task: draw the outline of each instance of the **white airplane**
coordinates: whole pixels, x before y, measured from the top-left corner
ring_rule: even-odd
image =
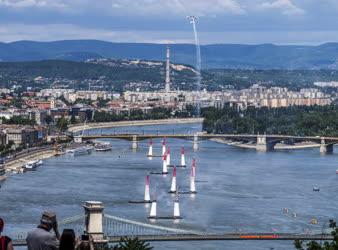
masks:
[[[193,16],[187,16],[187,18],[190,22],[192,24],[196,22],[197,21],[197,17]]]

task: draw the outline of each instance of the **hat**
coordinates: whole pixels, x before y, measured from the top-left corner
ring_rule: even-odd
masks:
[[[44,224],[53,224],[56,220],[56,214],[54,212],[50,212],[47,211],[43,212],[41,219],[41,223]]]

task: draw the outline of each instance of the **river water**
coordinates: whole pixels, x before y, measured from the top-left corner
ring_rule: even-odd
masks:
[[[197,194],[194,198],[187,195],[180,195],[181,214],[183,218],[178,224],[168,221],[157,222],[162,225],[215,233],[240,231],[245,232],[320,232],[324,224],[330,219],[338,219],[338,175],[334,174],[338,166],[338,153],[327,155],[320,155],[319,149],[309,149],[293,151],[258,153],[254,150],[240,149],[210,141],[201,141],[197,152],[192,151],[192,142],[178,139],[169,139],[172,164],[179,164],[180,147],[185,145],[187,165],[190,165],[193,157],[197,159]],[[36,171],[9,177],[0,190],[0,216],[6,219],[6,233],[12,235],[27,231],[38,223],[41,212],[45,210],[54,210],[60,219],[83,213],[82,202],[89,200],[99,200],[105,204],[105,213],[142,222],[148,222],[149,206],[128,204],[129,199],[143,200],[145,175],[151,171],[161,171],[162,165],[161,158],[147,159],[147,141],[140,142],[138,151],[134,152],[130,149],[131,142],[122,140],[111,140],[113,147],[112,152],[93,152],[89,155],[73,157],[68,155],[45,160],[44,165]],[[234,242],[230,241],[218,242],[172,242],[150,243],[157,249],[293,249],[292,242],[256,242],[248,241]],[[158,215],[171,215],[173,211],[173,197],[167,193],[170,187],[171,175],[165,176],[151,176],[151,187],[157,186]],[[165,133],[184,133],[201,131],[201,124],[142,126],[130,128],[105,129],[101,132],[124,132],[139,131]],[[177,174],[178,184],[183,190],[188,188],[189,169],[179,169]],[[154,153],[161,154],[161,140],[154,140]],[[318,225],[310,225],[313,218],[318,219]],[[320,192],[313,192],[314,185],[320,187]],[[289,208],[289,214],[283,213],[283,208]],[[89,133],[100,133],[99,129]]]

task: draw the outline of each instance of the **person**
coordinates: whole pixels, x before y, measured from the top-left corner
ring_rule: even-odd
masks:
[[[59,250],[75,250],[76,248],[76,238],[75,233],[73,229],[64,229],[60,239],[60,243]]]
[[[13,246],[11,238],[10,238],[7,236],[3,236],[2,234],[4,227],[4,221],[1,217],[0,219],[0,250],[13,250]]]
[[[92,239],[89,235],[85,234],[83,236],[82,234],[81,240],[77,248],[77,250],[94,250],[93,241],[93,237]]]
[[[53,212],[43,212],[41,219],[40,224],[37,228],[32,230],[33,231],[28,232],[26,240],[28,250],[58,250],[59,248],[59,243],[60,235],[58,229],[58,225],[56,217],[56,214]],[[50,231],[53,230],[53,232]]]

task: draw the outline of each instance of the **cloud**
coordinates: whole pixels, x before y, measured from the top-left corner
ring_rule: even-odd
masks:
[[[273,9],[277,10],[281,10],[284,15],[298,15],[303,14],[306,12],[301,8],[297,7],[291,0],[276,0],[272,2],[263,2],[260,6],[261,9],[268,10],[273,10]]]
[[[4,42],[8,42],[22,40],[47,41],[65,40],[84,39],[88,39],[101,40],[115,42],[129,42],[152,43],[189,43],[193,42],[193,36],[191,32],[185,32],[177,31],[170,34],[164,31],[154,31],[132,30],[125,30],[127,31],[105,29],[91,28],[87,28],[71,24],[43,24],[45,25],[37,24],[11,24],[1,25],[0,23],[0,41]]]
[[[193,0],[195,1],[187,0],[121,0],[112,0],[112,5],[113,11],[125,11],[134,13],[134,15],[173,15],[185,15],[208,16],[215,16],[221,14],[242,14],[246,12],[237,1],[233,0]]]
[[[85,28],[80,26],[63,24],[45,25],[10,24],[6,25],[0,25],[0,41],[8,42],[22,40],[49,41],[79,39],[92,39],[116,42],[162,43],[194,43],[192,32],[176,30],[169,33],[164,31],[127,30],[127,31],[103,29],[92,28]],[[200,39],[202,44],[208,44],[213,43],[217,44],[232,43],[257,44],[264,43],[287,44],[306,44],[310,45],[323,43],[338,40],[338,33],[334,31],[251,31],[227,31],[223,32],[200,32]]]
[[[0,0],[0,7],[2,6],[6,7],[15,8],[26,8],[30,7],[45,8],[53,8],[57,7],[58,8],[62,8],[66,7],[66,4],[61,1],[55,0],[56,1],[48,0]]]

